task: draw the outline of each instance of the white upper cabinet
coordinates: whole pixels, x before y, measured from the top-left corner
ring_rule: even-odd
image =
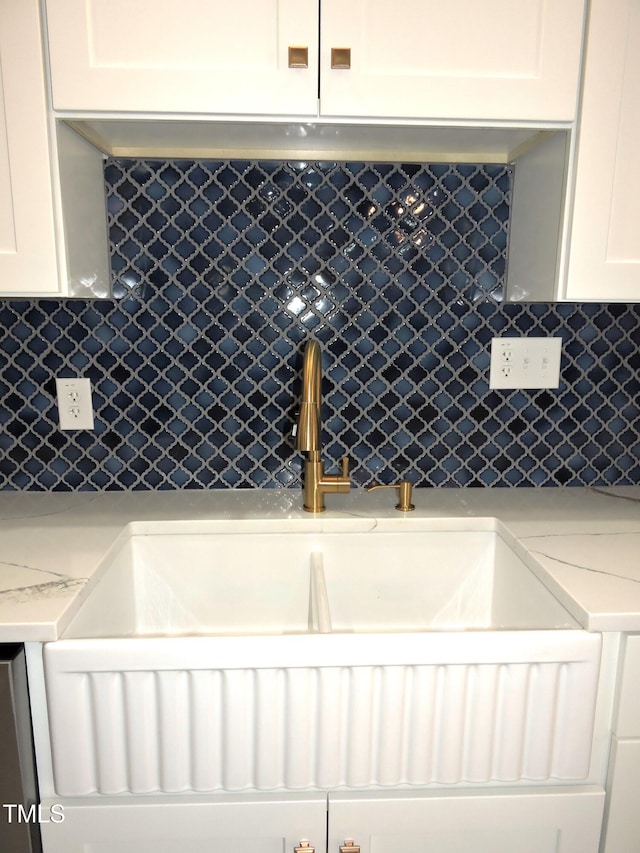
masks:
[[[54,106],[58,111],[87,111],[237,115],[259,115],[499,121],[571,121],[575,116],[583,28],[584,0],[420,0],[262,0],[185,0],[177,5],[173,0],[46,0],[51,58]]]
[[[47,113],[38,0],[0,0],[0,294],[21,296],[58,293],[51,172],[50,167]]]
[[[317,115],[318,19],[318,0],[183,0],[177,4],[174,0],[46,0],[54,108],[58,110],[241,114],[291,114]],[[289,48],[307,48],[306,67],[289,67]],[[294,65],[306,64],[300,49],[290,59]]]
[[[575,116],[578,89],[585,0],[443,0],[342,0],[322,0],[322,41],[320,73],[321,114],[338,116],[359,115],[458,120],[571,121]],[[350,46],[351,68],[347,70],[331,69],[331,47]]]
[[[640,135],[640,2],[636,0],[592,0],[587,40],[584,88],[578,136],[577,163],[573,216],[570,235],[568,276],[565,297],[570,300],[640,301],[640,173],[637,162],[637,146]]]

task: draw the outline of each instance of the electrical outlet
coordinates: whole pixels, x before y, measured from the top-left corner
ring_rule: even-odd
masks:
[[[91,387],[90,380],[86,378],[76,378],[56,377],[56,388],[60,430],[94,430],[94,419],[91,395]]]
[[[490,389],[545,389],[558,388],[560,383],[560,368],[562,339],[558,337],[503,337],[491,339]]]

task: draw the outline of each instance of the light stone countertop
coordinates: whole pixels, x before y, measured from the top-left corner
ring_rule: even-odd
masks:
[[[590,631],[640,631],[640,487],[608,488],[414,489],[415,512],[404,515],[394,510],[395,493],[389,489],[370,493],[356,488],[348,495],[327,495],[327,512],[317,516],[304,512],[299,490],[238,490],[78,493],[0,493],[0,642],[51,641],[59,637],[86,596],[95,572],[108,550],[129,522],[281,521],[294,530],[317,530],[328,524],[334,529],[343,520],[362,519],[365,529],[382,518],[400,528],[432,520],[441,530],[447,519],[498,518],[515,541],[520,555],[581,625]]]

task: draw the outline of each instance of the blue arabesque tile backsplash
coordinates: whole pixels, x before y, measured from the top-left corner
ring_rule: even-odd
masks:
[[[312,335],[322,343],[324,368],[324,433],[326,462],[350,455],[354,482],[363,485],[406,477],[421,486],[623,485],[640,483],[640,305],[504,304],[511,174],[507,166],[108,160],[105,169],[115,297],[109,300],[13,300],[0,303],[3,336],[0,345],[0,486],[4,489],[47,490],[144,489],[299,486],[301,462],[289,436],[297,400],[303,344]],[[548,391],[490,391],[488,385],[490,338],[509,335],[561,335],[563,344],[561,388]],[[87,375],[94,385],[95,431],[60,432],[53,386],[55,375]]]

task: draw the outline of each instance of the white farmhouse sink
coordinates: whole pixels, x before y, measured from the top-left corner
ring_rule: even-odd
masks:
[[[44,660],[56,795],[64,796],[356,788],[375,786],[576,783],[589,775],[601,644],[601,636],[582,631],[512,549],[496,520],[414,520],[313,519],[306,521],[220,522],[151,526],[133,525],[99,568],[94,585],[61,640],[44,645]]]
[[[169,526],[166,533],[130,534],[100,569],[101,578],[65,633],[64,637],[108,637],[284,634],[305,632],[416,631],[476,629],[544,629],[577,627],[572,618],[495,530],[330,532],[176,533]]]

